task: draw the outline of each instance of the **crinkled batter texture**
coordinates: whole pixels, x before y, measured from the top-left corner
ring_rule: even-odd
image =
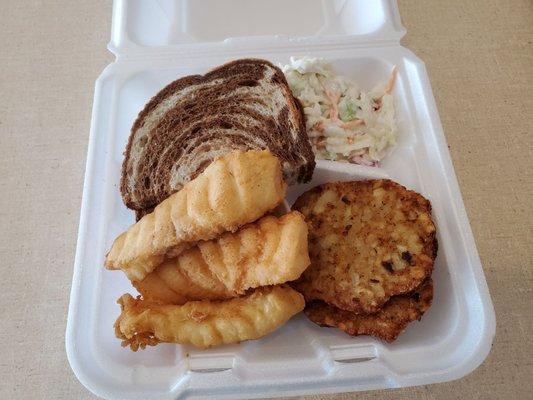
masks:
[[[131,281],[140,281],[167,259],[175,257],[201,240],[209,240],[217,237],[226,231],[234,232],[242,226],[256,220],[282,202],[286,192],[286,185],[282,177],[282,171],[279,159],[267,151],[253,151],[241,152],[237,151],[216,159],[199,175],[175,193],[156,206],[153,212],[148,214],[116,238],[105,260],[105,266],[109,269],[122,269]]]
[[[188,344],[203,348],[260,338],[279,328],[294,315],[303,310],[305,304],[303,296],[292,288],[284,286],[273,286],[256,289],[249,295],[224,301],[190,301],[183,305],[164,305],[134,298],[128,294],[123,295],[118,301],[121,306],[122,311],[115,324],[115,334],[122,342],[123,347],[130,346],[133,351],[148,345],[155,345],[162,342]]]
[[[254,223],[245,226],[235,233],[227,232],[217,239],[203,242],[159,266],[142,281],[133,281],[134,285],[144,299],[169,304],[182,304],[190,300],[220,300],[239,296],[251,288],[280,284],[297,279],[310,263],[308,251],[307,226],[301,213],[294,211],[278,218],[269,214]]]
[[[321,326],[336,327],[352,336],[363,335],[371,335],[389,342],[394,341],[410,322],[420,319],[430,306],[433,298],[433,286],[430,277],[421,286],[411,293],[392,297],[381,310],[373,314],[357,314],[336,308],[321,301],[313,301],[307,304],[304,312],[311,321]]]
[[[292,208],[304,214],[309,228],[309,250],[311,265],[294,285],[308,300],[322,300],[338,308],[356,313],[374,313],[392,296],[412,291],[431,275],[437,250],[436,231],[431,216],[431,207],[429,201],[419,194],[389,180],[360,181],[328,183],[314,188],[299,197]]]

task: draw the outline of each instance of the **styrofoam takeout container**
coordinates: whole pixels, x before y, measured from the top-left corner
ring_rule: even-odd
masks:
[[[112,36],[109,48],[117,57],[97,79],[73,281],[66,334],[67,355],[75,375],[89,390],[106,399],[243,398],[270,397],[400,387],[446,381],[462,377],[476,368],[489,353],[495,330],[494,312],[423,63],[398,42],[405,33],[395,1],[336,0],[164,0],[148,2],[141,0],[115,0],[113,10]],[[115,237],[134,221],[133,213],[122,204],[118,188],[123,153],[132,122],[149,98],[171,81],[189,74],[202,73],[229,60],[246,57],[264,58],[277,63],[287,63],[291,55],[321,56],[330,60],[337,71],[351,77],[366,89],[386,80],[393,65],[398,66],[398,78],[394,93],[399,123],[398,145],[379,169],[319,161],[311,186],[328,181],[388,177],[425,195],[431,201],[438,230],[439,250],[434,273],[435,296],[433,305],[420,322],[415,322],[391,345],[367,336],[352,338],[339,331],[315,326],[300,314],[278,331],[260,340],[202,351],[190,347],[165,344],[134,353],[122,348],[111,327],[120,310],[115,300],[125,292],[136,293],[122,273],[103,270],[104,255]],[[303,191],[304,187],[291,188],[289,202]]]

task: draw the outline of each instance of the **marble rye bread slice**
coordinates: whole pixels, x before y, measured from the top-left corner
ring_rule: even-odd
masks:
[[[241,59],[221,66],[203,75],[188,76],[172,82],[153,97],[140,113],[133,125],[125,153],[120,188],[124,203],[130,208],[136,210],[138,216],[148,212],[156,205],[201,173],[214,158],[235,150],[268,149],[281,160],[285,180],[289,184],[310,181],[315,164],[314,157],[305,129],[304,117],[301,106],[293,96],[281,70],[268,61],[256,59]]]

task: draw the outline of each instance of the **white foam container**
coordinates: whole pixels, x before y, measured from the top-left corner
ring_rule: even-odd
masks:
[[[77,378],[92,392],[106,399],[230,399],[285,396],[413,386],[457,379],[474,370],[488,355],[496,328],[494,312],[423,63],[398,42],[404,33],[395,1],[379,0],[246,0],[164,0],[149,2],[142,0],[114,0],[111,49],[117,59],[106,68],[96,82],[91,131],[66,336],[67,357]],[[122,273],[102,269],[105,254],[115,236],[133,222],[133,213],[122,204],[118,188],[123,152],[132,122],[145,103],[162,87],[181,76],[203,72],[232,59],[254,56],[286,64],[291,55],[310,55],[328,58],[337,71],[353,78],[366,90],[387,79],[393,65],[398,66],[398,78],[394,93],[399,123],[399,143],[379,169],[319,161],[311,186],[325,181],[388,177],[430,198],[438,230],[439,251],[434,272],[435,302],[420,322],[415,322],[391,345],[367,336],[352,338],[337,330],[317,327],[300,315],[273,334],[256,341],[202,351],[184,346],[165,344],[134,353],[122,348],[111,327],[120,310],[115,300],[125,292],[136,293]],[[291,189],[289,201],[304,190],[304,186]]]

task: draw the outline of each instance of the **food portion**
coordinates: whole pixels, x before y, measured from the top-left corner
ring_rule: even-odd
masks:
[[[391,92],[396,78],[394,69],[388,83],[368,92],[361,91],[353,81],[336,74],[323,58],[292,59],[283,72],[265,60],[237,60],[204,74],[186,77],[169,84],[144,107],[132,128],[122,169],[121,192],[124,202],[142,218],[116,238],[104,262],[107,269],[122,269],[140,295],[136,298],[126,293],[118,301],[122,310],[115,324],[115,335],[134,351],[163,342],[189,344],[202,348],[260,338],[278,328],[303,309],[310,320],[320,325],[337,327],[351,335],[371,334],[387,341],[395,340],[410,322],[419,319],[431,304],[433,292],[431,276],[437,249],[436,234],[428,199],[390,180],[335,182],[318,186],[300,196],[288,214],[278,212],[290,184],[310,181],[315,164],[313,150],[318,158],[376,166],[395,143],[396,126]]]
[[[120,188],[124,203],[130,208],[145,213],[195,178],[216,158],[237,150],[243,151],[267,149],[280,160],[285,180],[289,184],[310,181],[315,164],[313,152],[306,134],[302,111],[293,97],[281,70],[265,60],[243,59],[223,65],[203,75],[188,76],[172,82],[153,97],[140,113],[133,125],[125,153]]]
[[[319,300],[308,303],[304,311],[307,317],[313,322],[321,326],[336,327],[352,336],[365,335],[372,335],[388,342],[394,341],[410,322],[420,319],[431,305],[433,297],[433,285],[430,277],[412,292],[392,297],[380,310],[372,314],[357,314],[349,311],[343,310]]]
[[[292,208],[304,213],[309,229],[309,248],[312,264],[292,285],[303,294],[307,302],[305,313],[311,321],[321,326],[337,327],[350,335],[372,335],[389,342],[394,341],[410,322],[420,319],[430,306],[433,298],[433,285],[430,277],[437,251],[436,231],[431,216],[431,205],[423,196],[389,180],[360,181],[329,183],[315,187],[299,197]]]
[[[308,251],[307,226],[301,213],[294,211],[279,218],[270,215],[243,227],[235,233],[227,232],[216,239],[205,241],[160,265],[142,281],[132,283],[145,300],[154,301],[171,304],[182,304],[188,301],[205,299],[220,300],[243,295],[249,288],[280,284],[297,279],[310,263]]]
[[[232,152],[214,161],[203,172],[177,192],[158,205],[153,212],[145,216],[116,239],[106,257],[105,266],[109,269],[122,269],[131,281],[141,281],[160,264],[167,259],[174,257],[201,240],[209,240],[215,238],[224,232],[235,232],[239,227],[256,220],[282,202],[286,192],[286,185],[282,177],[281,165],[277,158],[267,151]]]
[[[274,286],[254,290],[250,295],[223,301],[190,301],[183,305],[158,304],[134,298],[128,294],[122,296],[118,301],[123,311],[115,324],[116,336],[122,340],[122,346],[130,346],[133,351],[164,342],[170,343],[191,344],[200,348],[240,342],[246,340],[257,339],[270,333],[282,325],[294,315],[303,310],[305,304],[302,295],[289,287]]]
[[[431,207],[429,201],[417,193],[389,180],[371,180],[347,182],[329,183],[315,187],[298,198],[293,207],[304,215],[309,227],[309,249],[311,264],[294,286],[308,300],[322,300],[338,308],[358,313],[372,313],[378,311],[392,296],[410,292],[431,275],[437,248],[434,223],[431,218]]]
[[[218,300],[229,299],[237,296],[234,291],[226,287],[203,260],[197,246],[195,246],[176,257],[165,261],[141,281],[132,281],[131,283],[142,296],[144,300],[166,304],[173,304],[180,305],[192,300]]]
[[[246,152],[236,151],[216,159],[202,172],[180,190],[158,204],[152,213],[148,214],[116,239],[106,258],[106,268],[111,269],[122,269],[141,294],[137,299],[126,293],[119,300],[122,311],[115,324],[115,335],[133,350],[162,342],[191,344],[201,348],[259,338],[276,329],[304,307],[303,296],[289,287],[275,286],[298,278],[309,264],[307,225],[302,215],[295,211],[279,217],[265,214],[274,212],[285,196],[286,188],[279,159],[267,150],[251,150]]]
[[[396,67],[392,71],[388,82],[377,86],[369,92],[362,91],[356,83],[347,77],[336,74],[331,65],[325,59],[309,57],[297,58],[291,57],[291,63],[282,68],[294,96],[302,103],[305,116],[307,132],[314,152],[317,158],[372,166],[376,166],[395,144],[397,128],[393,98],[391,94],[396,81]]]

